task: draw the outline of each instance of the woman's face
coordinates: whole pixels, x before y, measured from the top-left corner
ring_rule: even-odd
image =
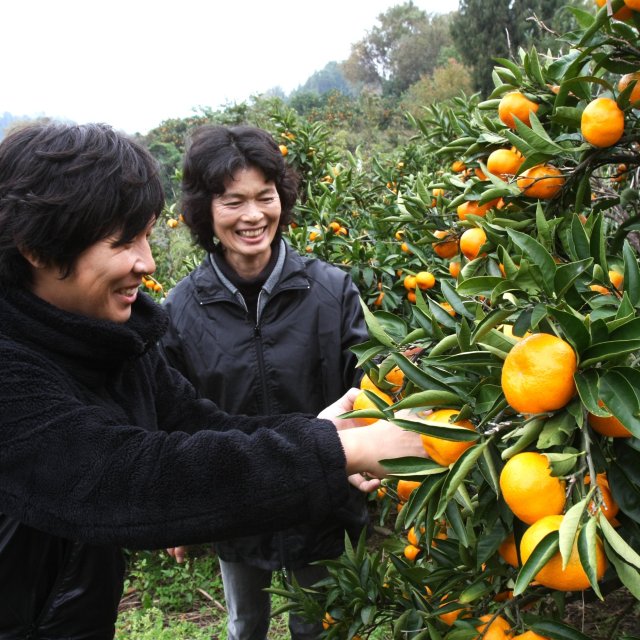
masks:
[[[89,317],[123,323],[129,319],[132,305],[136,299],[143,275],[152,273],[155,269],[155,263],[152,256],[149,241],[153,222],[129,243],[116,247],[116,238],[110,237],[99,241],[88,248],[80,255],[71,274],[62,280],[59,267],[53,266],[42,266],[31,260],[33,267],[33,283],[32,290],[34,294],[62,310]]]
[[[225,259],[242,277],[250,277],[257,274],[266,266],[271,254],[271,244],[277,232],[281,213],[280,199],[274,181],[268,181],[260,170],[252,167],[237,172],[227,184],[223,194],[213,197],[211,207],[214,233],[225,249]]]

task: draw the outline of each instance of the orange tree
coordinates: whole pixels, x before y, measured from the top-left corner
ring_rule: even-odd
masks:
[[[382,186],[368,187],[372,200],[359,209],[345,205],[354,176],[332,195],[332,212],[343,203],[353,228],[327,255],[339,263],[344,255],[379,268],[382,255],[388,257],[389,294],[381,302],[363,295],[370,340],[355,349],[369,380],[393,396],[392,406],[369,392],[373,406],[353,412],[354,417],[387,419],[423,435],[432,446],[460,452],[441,464],[432,459],[386,461],[395,476],[379,494],[396,532],[379,550],[368,552],[364,539],[328,565],[331,576],[316,590],[275,590],[289,596],[286,606],[326,620],[326,637],[352,638],[388,624],[396,637],[463,639],[478,638],[494,615],[503,638],[530,629],[541,637],[581,639],[588,637],[562,622],[563,600],[585,590],[601,599],[621,583],[640,600],[640,369],[640,271],[634,244],[639,221],[637,192],[640,133],[633,81],[618,85],[618,79],[640,68],[637,44],[640,14],[630,10],[626,23],[615,19],[624,2],[616,0],[590,13],[573,9],[581,28],[564,35],[566,52],[552,59],[533,50],[521,53],[519,63],[500,59],[494,71],[495,91],[485,102],[455,100],[446,107],[431,107],[424,120],[414,121],[422,141],[419,155],[430,160]],[[453,242],[471,228],[483,231],[482,242],[464,256],[442,251],[443,238]],[[491,173],[485,159],[502,147],[522,155],[523,163],[507,172]],[[422,271],[434,273],[436,285],[424,291],[406,276]],[[407,499],[400,499],[396,479],[420,482]],[[404,375],[401,388],[393,390],[385,377],[397,366]],[[451,276],[450,261],[460,262],[459,274]],[[389,160],[387,176],[399,165]],[[519,108],[506,118],[511,103]]]

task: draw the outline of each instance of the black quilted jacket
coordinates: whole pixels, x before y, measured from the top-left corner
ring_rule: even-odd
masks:
[[[300,256],[281,239],[278,263],[260,292],[257,320],[249,314],[237,289],[216,266],[211,256],[207,256],[200,266],[172,290],[165,305],[170,317],[170,326],[162,341],[168,360],[191,381],[202,396],[211,399],[221,408],[233,414],[262,415],[301,411],[316,414],[359,381],[355,356],[349,348],[368,339],[358,292],[350,276],[340,269],[321,261]],[[283,567],[294,569],[314,561],[338,556],[344,548],[345,530],[355,539],[367,522],[366,500],[363,494],[354,489],[348,506],[319,525],[306,523],[274,534],[244,537],[216,544],[216,550],[226,561],[243,561],[270,571]]]

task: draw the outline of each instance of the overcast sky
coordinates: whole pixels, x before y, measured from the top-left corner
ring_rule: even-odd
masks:
[[[0,111],[24,116],[45,115],[81,122],[102,121],[128,132],[145,132],[169,118],[189,116],[200,105],[216,109],[279,86],[288,94],[331,61],[341,61],[349,57],[350,47],[376,25],[377,16],[402,1],[384,0],[247,0],[108,0],[11,0],[0,5]],[[432,14],[457,10],[458,0],[415,0],[415,5]]]

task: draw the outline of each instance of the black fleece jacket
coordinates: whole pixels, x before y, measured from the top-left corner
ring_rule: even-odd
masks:
[[[300,415],[261,417],[229,416],[208,400],[197,399],[191,385],[159,355],[156,345],[166,327],[165,312],[142,293],[134,305],[131,319],[123,325],[65,313],[23,290],[0,291],[0,639],[34,637],[45,639],[111,638],[122,586],[123,566],[120,547],[152,549],[229,538],[248,531],[270,531],[302,521],[320,522],[348,500],[344,453],[332,423]]]

